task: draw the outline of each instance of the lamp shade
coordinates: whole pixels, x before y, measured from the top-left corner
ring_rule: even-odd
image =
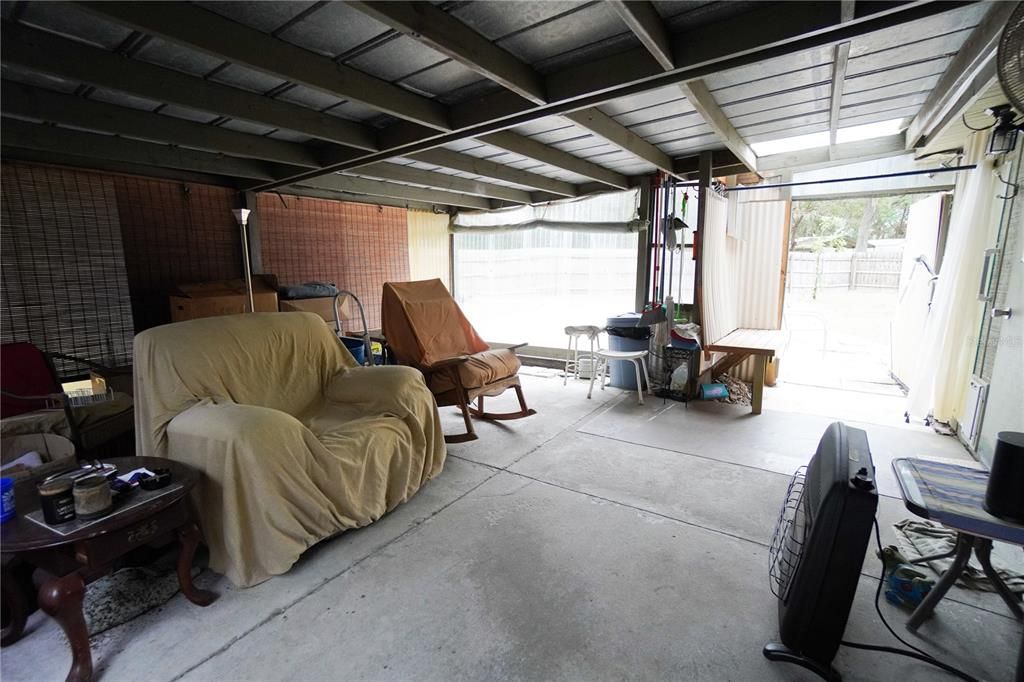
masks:
[[[244,227],[247,223],[250,213],[249,209],[241,208],[243,209],[237,209],[231,210],[234,216],[239,225]]]

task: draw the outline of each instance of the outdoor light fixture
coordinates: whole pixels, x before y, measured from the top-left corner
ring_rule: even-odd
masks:
[[[1015,113],[1008,103],[992,108],[986,109],[986,113],[994,117],[996,122],[990,134],[988,150],[988,155],[999,155],[1008,153],[1014,150],[1021,125],[1014,123]]]
[[[251,277],[251,270],[249,254],[249,246],[247,230],[247,224],[250,213],[249,209],[242,208],[240,209],[234,209],[232,212],[240,227],[242,244],[244,273],[245,280],[249,302],[249,312],[254,312],[255,310],[253,291]]]

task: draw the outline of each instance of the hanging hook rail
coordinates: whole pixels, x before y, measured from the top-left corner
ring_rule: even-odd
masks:
[[[1017,195],[1019,190],[1019,186],[1017,183],[1013,183],[1003,179],[999,171],[994,169],[993,171],[998,181],[1007,187],[1012,188],[1012,194],[1006,195],[996,195],[1000,199],[1007,200],[1014,199]]]

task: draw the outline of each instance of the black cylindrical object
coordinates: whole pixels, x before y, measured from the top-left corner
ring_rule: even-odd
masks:
[[[1015,523],[1024,524],[1024,433],[1005,431],[997,433],[997,441],[992,460],[984,507],[990,514]]]
[[[47,524],[55,525],[75,519],[76,514],[72,488],[72,480],[64,478],[59,478],[42,483],[38,487],[40,498],[40,505],[43,512],[44,519]]]

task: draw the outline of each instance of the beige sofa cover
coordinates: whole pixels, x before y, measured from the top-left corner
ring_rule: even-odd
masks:
[[[205,474],[194,495],[209,552],[211,568],[226,575],[235,585],[250,586],[287,571],[306,548],[340,531],[367,525],[412,496],[423,484],[441,471],[446,453],[436,405],[419,372],[409,367],[359,367],[318,315],[293,312],[250,314],[200,319],[157,327],[136,335],[134,348],[137,454],[170,458],[196,467]]]

